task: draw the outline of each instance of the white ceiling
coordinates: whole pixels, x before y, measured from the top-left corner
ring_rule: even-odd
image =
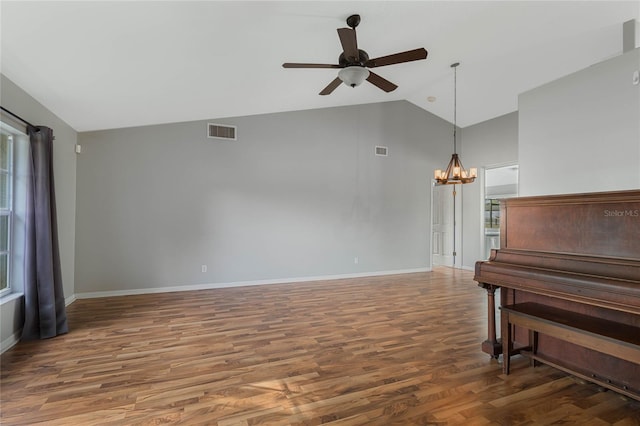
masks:
[[[458,124],[463,127],[517,110],[517,94],[622,53],[622,22],[639,18],[639,1],[545,1],[483,1],[357,1],[353,2],[267,1],[201,1],[15,2],[1,1],[1,72],[78,131],[83,131],[378,102],[405,99],[447,120],[453,120],[453,74],[450,64],[458,60]],[[282,69],[282,62],[336,63],[341,50],[336,28],[346,27],[345,19],[352,13],[359,13],[363,19],[357,30],[359,46],[373,58],[424,46],[430,54],[426,60],[377,68],[375,72],[400,86],[395,92],[386,93],[367,83],[354,89],[341,85],[329,96],[317,95],[338,74],[336,69]],[[436,102],[426,101],[429,96],[436,96]]]

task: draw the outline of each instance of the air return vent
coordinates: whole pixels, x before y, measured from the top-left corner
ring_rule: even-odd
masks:
[[[388,156],[388,147],[382,146],[375,146],[375,155],[378,156]]]
[[[237,126],[232,126],[212,123],[208,123],[208,136],[209,138],[229,140],[237,140]]]

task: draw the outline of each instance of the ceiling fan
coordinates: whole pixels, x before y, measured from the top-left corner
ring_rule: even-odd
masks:
[[[333,92],[343,81],[347,86],[356,87],[366,80],[386,92],[394,91],[398,86],[368,69],[383,66],[426,59],[428,53],[426,49],[421,48],[372,59],[368,55],[364,50],[358,49],[355,29],[360,22],[360,16],[356,14],[348,17],[346,23],[351,28],[338,28],[337,30],[343,50],[338,59],[338,64],[283,63],[283,68],[331,68],[340,69],[336,78],[318,94],[327,95]]]

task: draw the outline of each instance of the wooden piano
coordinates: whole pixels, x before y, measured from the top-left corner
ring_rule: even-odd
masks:
[[[501,202],[500,249],[492,251],[489,261],[476,262],[474,278],[488,293],[488,339],[482,345],[483,350],[496,358],[503,353],[503,372],[509,375],[511,355],[518,354],[529,356],[533,365],[542,362],[640,401],[640,190],[515,198]],[[496,339],[494,294],[500,288],[501,340]]]

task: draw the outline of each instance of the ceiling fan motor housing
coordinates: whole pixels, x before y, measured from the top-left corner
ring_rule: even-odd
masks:
[[[364,66],[369,60],[368,54],[364,50],[358,49],[359,59],[357,62],[354,58],[346,58],[344,52],[340,54],[338,62],[341,67],[354,66]],[[348,59],[352,59],[351,61]]]

